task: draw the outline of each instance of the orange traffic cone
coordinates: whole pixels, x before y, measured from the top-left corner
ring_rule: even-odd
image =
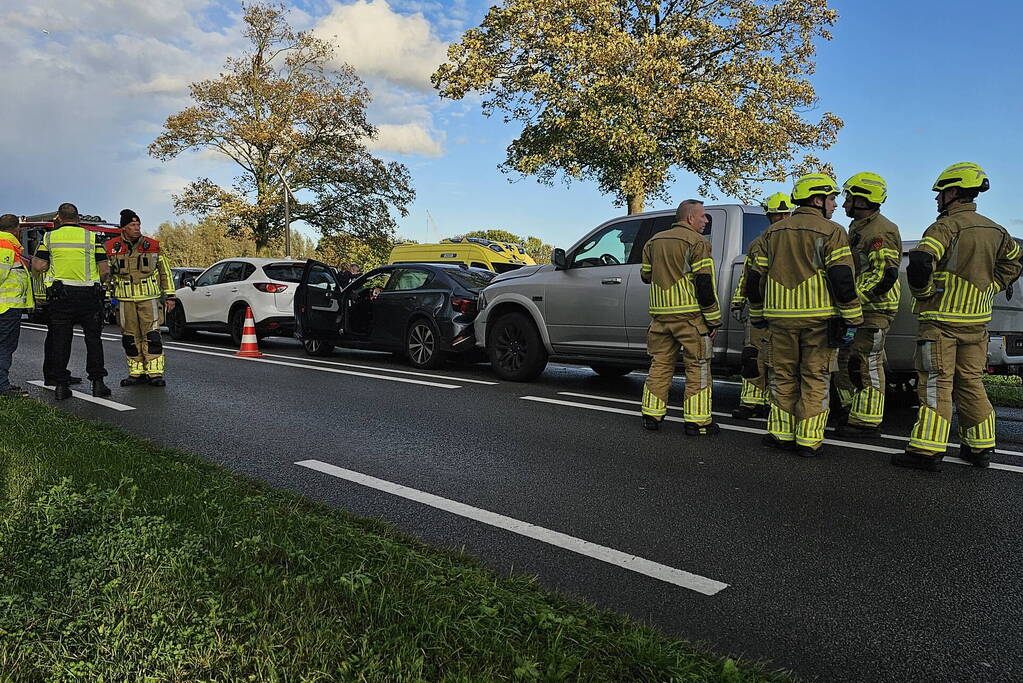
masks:
[[[234,355],[240,357],[257,358],[263,355],[259,350],[253,315],[250,307],[247,307],[246,315],[244,323],[242,337],[239,351]]]

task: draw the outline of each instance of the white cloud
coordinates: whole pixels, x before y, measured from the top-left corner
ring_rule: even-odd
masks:
[[[424,91],[431,91],[430,75],[446,58],[447,44],[438,39],[430,23],[420,12],[410,15],[396,13],[385,0],[359,0],[353,4],[335,5],[332,11],[318,23],[314,31],[316,35],[335,44],[337,59],[348,64],[364,77],[380,77],[396,84]]]
[[[443,153],[442,143],[433,137],[421,123],[406,123],[404,124],[382,124],[378,126],[378,137],[367,144],[367,148],[373,151],[385,151],[403,154],[412,154],[433,157],[440,157]]]

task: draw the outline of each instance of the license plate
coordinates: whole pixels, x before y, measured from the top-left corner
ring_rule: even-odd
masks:
[[[1023,335],[1005,335],[1005,344],[1006,350],[1009,355],[1023,355]]]

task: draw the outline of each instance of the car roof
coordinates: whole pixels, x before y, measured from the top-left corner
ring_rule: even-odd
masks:
[[[275,264],[294,265],[304,265],[305,261],[301,260],[282,258],[250,257],[238,256],[240,257],[231,257],[222,259],[216,263],[229,262],[244,262],[259,266]]]

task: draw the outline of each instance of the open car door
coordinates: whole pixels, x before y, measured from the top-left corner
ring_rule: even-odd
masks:
[[[303,340],[321,340],[334,343],[340,339],[341,318],[342,312],[339,303],[340,286],[332,268],[326,264],[313,260],[308,260],[305,265],[301,281],[297,288],[294,299],[294,307],[296,322],[296,336]]]

